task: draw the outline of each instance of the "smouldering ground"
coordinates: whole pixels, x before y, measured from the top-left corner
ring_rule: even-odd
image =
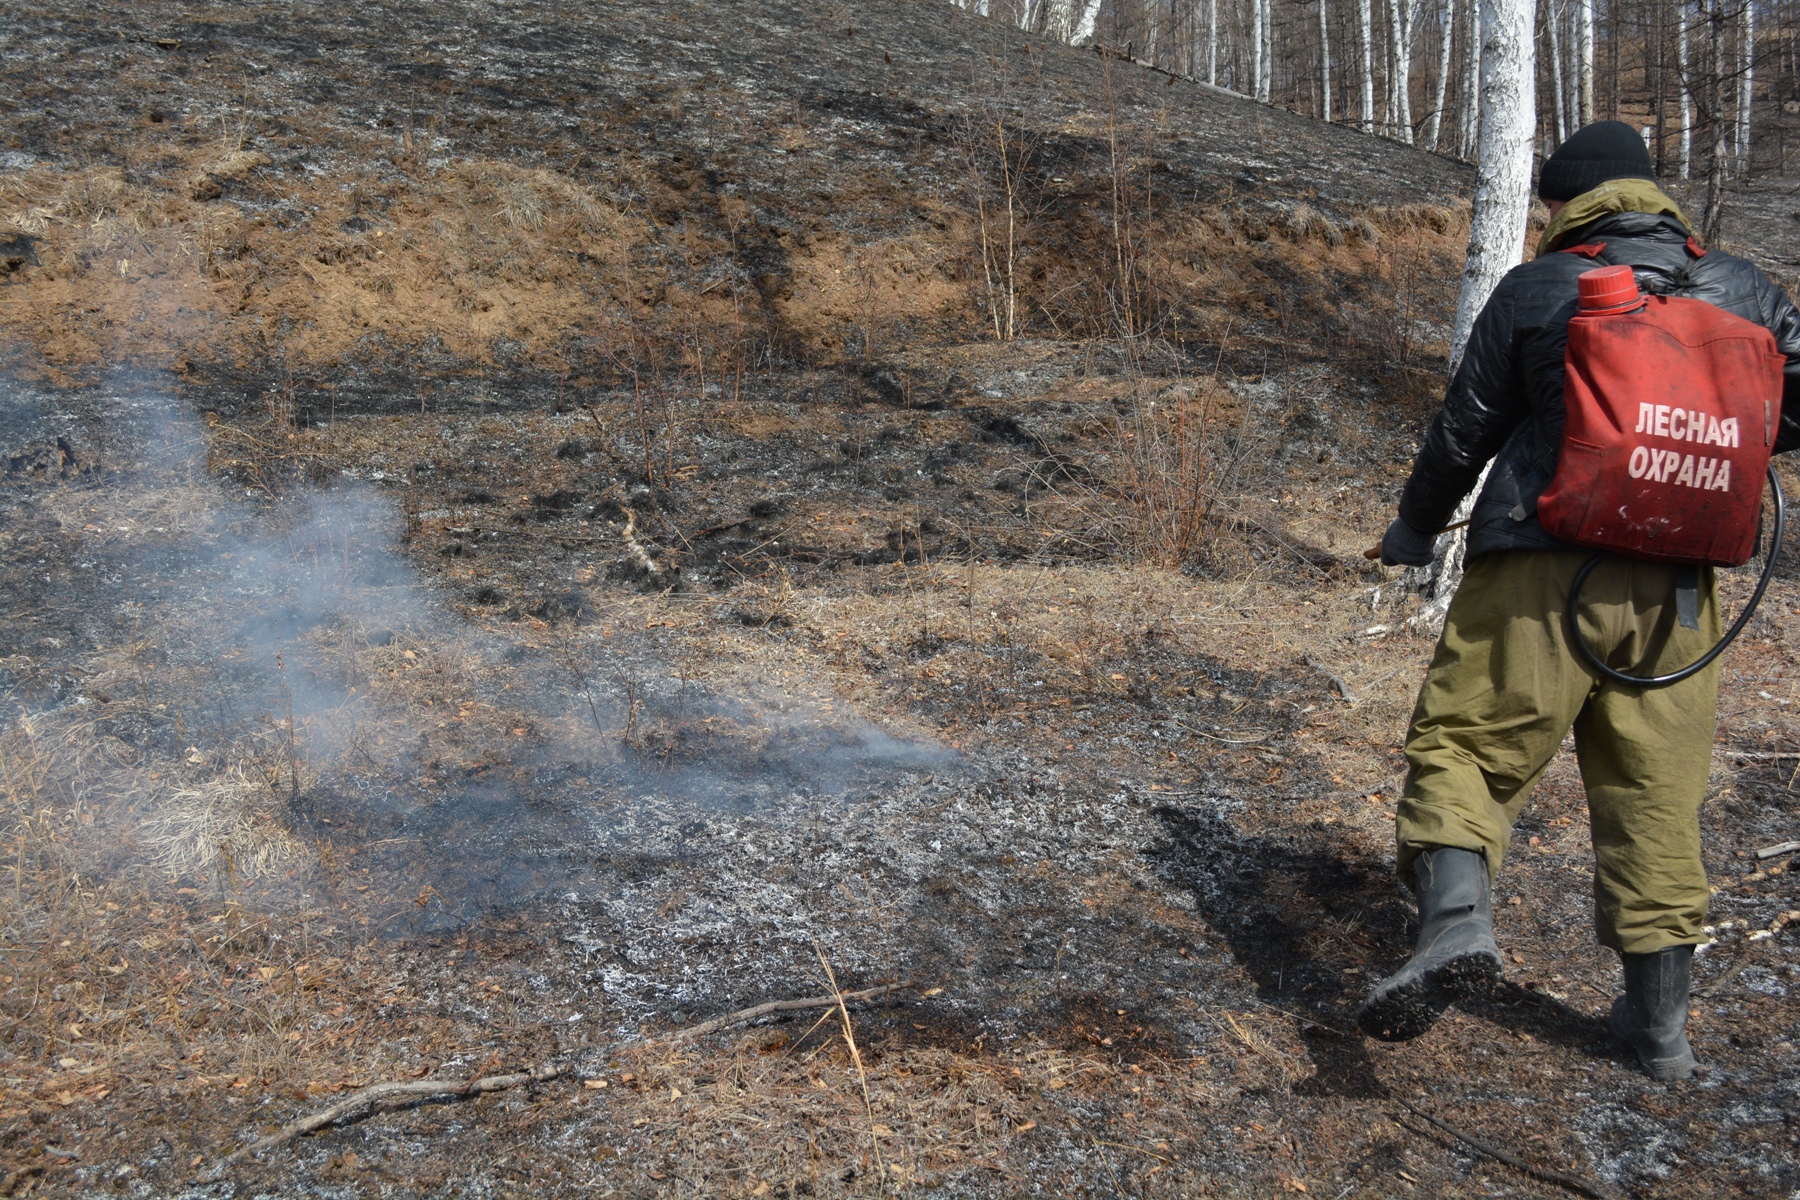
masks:
[[[0,1193],[106,1195],[1022,1195],[1561,1195],[1423,1123],[1402,1100],[1530,1160],[1645,1196],[1789,1195],[1795,1171],[1792,877],[1752,851],[1794,837],[1797,572],[1789,564],[1728,664],[1707,828],[1719,940],[1702,956],[1694,1031],[1709,1077],[1671,1089],[1638,1076],[1601,1027],[1617,968],[1589,945],[1586,830],[1573,763],[1556,763],[1523,821],[1499,906],[1509,985],[1410,1046],[1374,1045],[1349,1032],[1357,999],[1405,954],[1410,906],[1388,874],[1400,734],[1430,646],[1407,629],[1413,601],[1359,553],[1384,526],[1439,381],[1466,226],[1468,167],[920,4],[615,3],[604,23],[548,6],[376,3],[346,6],[37,8],[0,28],[0,90],[16,117],[0,150],[0,964]],[[551,1066],[564,1075],[526,1089],[384,1112],[190,1183],[220,1156],[367,1083]],[[754,1003],[823,993],[826,963],[844,988],[917,981],[843,1021],[801,1012],[680,1042],[673,1031]],[[1791,274],[1774,184],[1727,231]],[[996,224],[1012,178],[1017,273],[996,283]]]
[[[636,509],[593,458],[555,453],[628,400],[578,414],[348,419],[322,428],[208,427],[147,378],[73,394],[14,389],[12,429],[65,431],[76,462],[24,455],[7,488],[8,685],[24,709],[4,744],[16,885],[7,900],[8,1129],[18,1188],[169,1192],[212,1158],[345,1090],[383,1079],[559,1063],[573,1076],[513,1094],[385,1114],[234,1169],[230,1185],[296,1190],[852,1193],[918,1185],[978,1196],[1029,1189],[1167,1194],[1544,1192],[1544,1186],[1464,1151],[1396,1104],[1402,1096],[1532,1159],[1633,1188],[1775,1194],[1789,1171],[1791,933],[1756,939],[1794,905],[1785,875],[1737,856],[1788,835],[1796,595],[1789,570],[1729,665],[1709,834],[1722,932],[1702,961],[1695,1044],[1716,1069],[1700,1086],[1658,1088],[1634,1073],[1599,1025],[1617,969],[1588,943],[1586,837],[1573,763],[1558,763],[1523,823],[1500,906],[1512,982],[1494,1001],[1401,1048],[1348,1034],[1361,990],[1403,955],[1407,906],[1385,872],[1401,730],[1429,645],[1403,631],[1408,602],[1355,555],[1396,485],[1367,486],[1356,423],[1341,416],[1324,457],[1316,430],[1289,427],[1258,459],[1299,443],[1314,480],[1266,488],[1247,520],[1219,524],[1206,577],[1113,562],[1090,495],[1022,448],[1027,435],[1076,468],[1109,443],[1059,442],[1111,410],[1104,379],[1074,368],[1004,409],[1016,434],[983,440],[963,411],[839,410],[852,450],[818,462],[807,400],[743,402],[689,427],[753,469],[691,474]],[[863,1073],[834,1025],[806,1014],[674,1045],[657,1037],[715,1012],[824,990],[822,953],[846,988],[914,977],[910,999],[852,1013]],[[960,443],[895,539],[850,501]],[[938,505],[1014,473],[1056,484],[983,516],[972,556]],[[590,492],[550,507],[508,487],[505,460],[580,466]],[[246,460],[251,439],[274,497],[208,470]],[[742,523],[710,556],[693,536],[735,514]],[[1281,392],[1224,382],[1253,416]]]

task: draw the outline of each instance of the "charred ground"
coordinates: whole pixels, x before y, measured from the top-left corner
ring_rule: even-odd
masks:
[[[1635,1076],[1600,1025],[1617,969],[1588,943],[1586,830],[1573,762],[1557,763],[1524,821],[1500,892],[1509,986],[1407,1048],[1349,1035],[1355,1001],[1404,954],[1409,906],[1386,870],[1400,731],[1430,644],[1405,631],[1410,600],[1358,553],[1385,522],[1436,382],[1466,219],[1467,168],[923,5],[621,4],[606,11],[378,4],[349,9],[46,9],[10,23],[0,86],[16,111],[4,188],[4,525],[7,853],[3,1146],[11,1193],[174,1194],[207,1161],[345,1089],[386,1078],[562,1063],[580,1080],[333,1129],[192,1194],[846,1194],[931,1186],[947,1194],[1550,1194],[1416,1121],[1401,1096],[1537,1161],[1649,1194],[1782,1195],[1794,1189],[1791,885],[1743,854],[1793,836],[1795,573],[1791,567],[1729,662],[1708,831],[1720,936],[1703,958],[1695,1041],[1715,1073],[1677,1090]],[[918,978],[912,1000],[853,1014],[868,1090],[835,1027],[793,1019],[672,1047],[656,1037],[711,1014],[823,989],[822,954],[845,986]],[[1736,233],[1790,279],[1779,187],[1763,188]],[[1014,286],[992,281],[1012,198]],[[995,340],[996,297],[1015,296],[1016,340]]]

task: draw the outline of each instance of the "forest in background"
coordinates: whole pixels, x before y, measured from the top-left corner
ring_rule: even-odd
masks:
[[[1463,158],[1475,157],[1479,108],[1479,6],[1469,0],[950,0],[964,9],[1073,45],[1090,45],[1302,113]],[[1706,177],[1716,160],[1725,179],[1787,173],[1800,123],[1800,14],[1794,0],[1535,0],[1539,153],[1545,154],[1576,128],[1594,119],[1615,118],[1644,129],[1664,178]]]

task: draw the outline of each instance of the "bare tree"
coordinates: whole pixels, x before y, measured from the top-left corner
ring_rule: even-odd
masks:
[[[1740,178],[1748,178],[1751,156],[1751,124],[1754,94],[1753,89],[1755,37],[1754,0],[1742,0],[1739,34],[1739,85],[1736,148],[1737,171]]]
[[[1333,119],[1332,100],[1331,50],[1328,19],[1329,7],[1328,0],[1319,0],[1320,72],[1321,106],[1321,118],[1329,124]]]
[[[1267,103],[1270,99],[1271,78],[1270,27],[1270,0],[1251,0],[1252,14],[1252,93],[1255,99]]]
[[[1479,145],[1479,96],[1481,73],[1481,38],[1479,33],[1480,11],[1479,0],[1471,0],[1468,11],[1466,37],[1467,54],[1464,66],[1464,93],[1460,153],[1466,159],[1476,157]]]
[[[1364,133],[1374,133],[1374,105],[1373,94],[1374,72],[1372,48],[1372,23],[1371,0],[1358,0],[1358,31],[1361,62],[1361,126]]]
[[[1469,243],[1453,332],[1450,361],[1452,375],[1459,367],[1474,321],[1503,275],[1521,260],[1529,202],[1536,118],[1533,7],[1531,0],[1481,0],[1480,154]],[[1463,573],[1464,531],[1459,529],[1438,539],[1434,561],[1426,570],[1433,595],[1417,617],[1422,628],[1439,628]],[[1467,519],[1486,476],[1485,470],[1468,497],[1459,504],[1455,520]]]
[[[1563,66],[1555,0],[1543,0],[1544,28],[1548,38],[1553,104],[1555,141],[1558,145],[1569,136],[1569,131],[1565,101]]]
[[[1679,178],[1685,180],[1691,178],[1691,163],[1693,120],[1693,103],[1687,10],[1687,0],[1676,0],[1677,26],[1677,67],[1679,90],[1679,153],[1678,164]]]
[[[1594,59],[1595,43],[1594,0],[1575,0],[1578,88],[1578,127],[1587,125],[1595,119]]]
[[[1424,140],[1426,149],[1434,151],[1438,150],[1444,110],[1447,98],[1447,87],[1452,65],[1452,52],[1457,11],[1456,0],[1446,0],[1441,23],[1440,51],[1433,103],[1427,121]]]
[[[1218,46],[1218,0],[1208,0],[1208,56],[1207,79],[1209,85],[1217,86]]]
[[[1709,63],[1709,90],[1708,103],[1711,111],[1707,114],[1713,135],[1712,155],[1708,168],[1707,192],[1703,222],[1703,234],[1708,242],[1716,239],[1723,207],[1727,153],[1726,82],[1724,41],[1726,20],[1725,0],[1708,0]]]
[[[1417,24],[1422,8],[1422,0],[1389,0],[1390,18],[1390,44],[1389,123],[1391,135],[1408,144],[1413,142],[1410,86],[1412,63],[1412,45]]]

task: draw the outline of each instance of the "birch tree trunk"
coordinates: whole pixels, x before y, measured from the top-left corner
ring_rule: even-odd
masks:
[[[1736,145],[1737,173],[1740,178],[1748,179],[1751,155],[1751,123],[1754,93],[1753,88],[1755,38],[1754,7],[1753,0],[1743,0],[1739,36],[1739,59],[1740,67]]]
[[[1209,85],[1217,86],[1218,38],[1218,0],[1208,0],[1208,30],[1207,81]]]
[[[1438,151],[1447,94],[1447,86],[1452,64],[1453,37],[1457,13],[1456,0],[1445,0],[1445,8],[1441,25],[1441,36],[1438,72],[1433,103],[1425,132],[1425,149],[1432,151]]]
[[[1578,52],[1578,127],[1584,127],[1595,120],[1596,114],[1594,83],[1595,28],[1594,13],[1594,0],[1576,0],[1576,33]]]
[[[1398,137],[1398,113],[1399,47],[1401,23],[1401,0],[1387,0],[1388,20],[1388,36],[1385,47],[1386,63],[1386,74],[1382,128],[1388,137]]]
[[[1093,38],[1102,0],[1077,0],[1079,11],[1074,22],[1074,31],[1070,39],[1070,44],[1077,45],[1084,44]]]
[[[1679,178],[1685,180],[1691,178],[1691,163],[1693,120],[1693,99],[1691,87],[1691,70],[1686,0],[1679,0],[1676,6],[1677,20],[1677,67],[1679,90]]]
[[[1562,57],[1555,0],[1545,0],[1544,6],[1552,72],[1552,83],[1554,98],[1555,141],[1558,145],[1567,138],[1569,133],[1566,114]]]
[[[1359,34],[1361,66],[1361,122],[1363,133],[1374,133],[1373,67],[1372,38],[1371,27],[1372,23],[1371,0],[1358,0]]]
[[[1710,0],[1709,23],[1710,119],[1713,136],[1712,156],[1708,168],[1708,188],[1703,221],[1703,238],[1709,243],[1716,240],[1723,206],[1727,142],[1725,63],[1724,54],[1725,0]]]
[[[1333,120],[1332,104],[1331,53],[1328,23],[1328,0],[1319,0],[1319,31],[1321,46],[1320,70],[1322,105],[1322,120],[1328,124]]]
[[[1480,153],[1470,238],[1454,327],[1450,361],[1452,376],[1458,368],[1474,321],[1503,275],[1521,260],[1529,204],[1536,114],[1532,0],[1481,0]],[[1415,619],[1420,629],[1439,630],[1463,573],[1464,529],[1438,538],[1433,564],[1424,569],[1432,596]],[[1467,518],[1488,475],[1485,469],[1471,492],[1459,505],[1451,523]]]
[[[1412,48],[1418,22],[1422,14],[1422,0],[1397,0],[1395,7],[1397,26],[1394,38],[1393,118],[1396,136],[1403,142],[1410,145],[1414,142],[1410,88]]]
[[[1270,0],[1252,0],[1253,14],[1253,62],[1254,98],[1261,102],[1268,103],[1270,99],[1271,82],[1270,23]]]
[[[1479,128],[1481,67],[1480,0],[1470,0],[1467,19],[1465,72],[1461,140],[1461,156],[1465,159],[1475,159],[1479,146]]]

